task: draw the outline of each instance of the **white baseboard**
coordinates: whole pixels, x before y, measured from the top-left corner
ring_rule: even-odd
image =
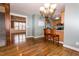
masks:
[[[40,38],[45,36],[26,36],[26,38],[32,38],[30,37],[36,38]]]
[[[59,42],[60,44],[64,44],[64,42],[60,41]]]
[[[35,36],[37,37],[33,37],[36,38],[40,38],[45,36]]]
[[[69,48],[71,49],[79,52],[79,48],[77,48],[67,45],[63,45],[64,47]]]
[[[59,42],[61,45],[62,43],[64,47],[74,50],[79,52],[79,48],[77,48],[67,45],[64,44],[64,42],[60,41]]]
[[[35,36],[33,36],[26,36],[26,38],[31,38]]]

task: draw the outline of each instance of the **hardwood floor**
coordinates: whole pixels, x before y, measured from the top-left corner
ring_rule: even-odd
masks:
[[[0,56],[79,56],[79,52],[66,48],[64,48],[60,43],[59,47],[57,44],[53,44],[52,42],[47,42],[42,39],[37,40],[39,39],[27,39],[28,40],[24,43],[21,43],[16,45],[12,45],[7,47],[0,47]]]

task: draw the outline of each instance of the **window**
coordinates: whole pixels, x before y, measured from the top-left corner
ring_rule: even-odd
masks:
[[[26,23],[20,22],[14,22],[14,29],[17,30],[26,30]]]
[[[22,24],[23,23],[19,22],[19,30],[20,30],[24,29],[22,28]]]
[[[14,35],[14,43],[16,44],[21,43],[26,41],[25,35],[26,36],[25,34],[16,34],[18,35]]]
[[[16,30],[20,29],[18,28],[19,24],[18,22],[14,22],[14,29]]]

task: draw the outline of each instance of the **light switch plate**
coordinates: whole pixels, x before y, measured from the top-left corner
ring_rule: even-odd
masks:
[[[79,45],[79,42],[76,42],[76,45]]]

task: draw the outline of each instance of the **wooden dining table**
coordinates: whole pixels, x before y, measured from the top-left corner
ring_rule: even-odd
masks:
[[[57,30],[53,29],[46,29],[45,27],[44,32],[45,41],[48,41],[49,40],[54,42],[52,43],[57,42],[59,45],[59,35],[54,32]]]

